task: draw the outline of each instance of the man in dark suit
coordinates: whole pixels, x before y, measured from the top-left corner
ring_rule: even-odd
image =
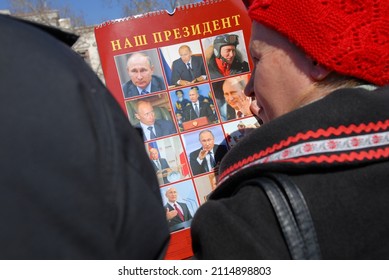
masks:
[[[169,165],[166,159],[164,158],[160,158],[158,150],[155,148],[151,148],[149,151],[151,161],[158,178],[163,180],[165,184],[169,183],[167,176],[172,170]]]
[[[190,212],[186,203],[179,202],[177,201],[178,195],[177,191],[173,186],[172,188],[168,188],[165,194],[166,198],[167,196],[168,201],[165,205],[166,211],[166,217],[170,228],[178,224],[188,221],[192,219],[192,216]]]
[[[193,175],[198,175],[207,172],[213,171],[217,171],[220,162],[224,156],[227,152],[227,147],[224,145],[215,145],[214,140],[214,136],[211,130],[202,130],[199,135],[199,140],[202,146],[201,148],[190,153],[190,164],[192,171]]]
[[[191,102],[187,104],[185,108],[183,108],[183,119],[184,121],[188,121],[196,119],[202,117],[207,117],[209,123],[210,122],[211,123],[215,121],[215,115],[214,115],[209,103],[202,101],[199,100],[199,95],[198,91],[194,88],[192,88],[189,92],[189,98]]]
[[[242,76],[238,76],[229,78],[224,81],[222,87],[224,97],[227,104],[227,120],[251,116],[253,115],[250,109],[251,102],[251,98],[245,95],[244,91],[248,77],[246,74]]]
[[[166,88],[164,81],[161,77],[154,75],[154,66],[149,56],[143,53],[134,53],[128,58],[127,63],[127,70],[130,80],[122,85],[123,92],[125,98],[146,94],[159,91],[165,90]]]
[[[183,45],[179,47],[179,51],[180,58],[174,61],[172,65],[172,75],[170,85],[178,85],[184,86],[198,82],[204,81],[207,78],[203,60],[202,57],[196,56],[192,56],[192,51],[188,45]]]
[[[135,117],[139,120],[139,124],[136,125],[137,128],[141,128],[143,133],[144,140],[149,140],[176,133],[176,129],[172,121],[165,120],[161,119],[156,119],[155,116],[154,109],[151,103],[147,101],[141,100],[136,104],[136,108]]]

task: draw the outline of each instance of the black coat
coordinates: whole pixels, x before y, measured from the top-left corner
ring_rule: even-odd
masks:
[[[287,174],[301,189],[311,213],[322,253],[323,259],[389,259],[389,253],[389,159],[389,87],[371,92],[361,88],[339,90],[318,101],[276,119],[262,126],[243,138],[223,159],[220,167],[219,186],[206,203],[198,209],[192,223],[193,250],[198,259],[288,259],[290,256],[275,215],[267,197],[260,188],[251,186],[246,182],[268,172],[279,172]]]
[[[140,137],[134,137],[136,133],[118,104],[92,71],[77,54],[62,42],[32,25],[4,16],[0,16],[0,33],[7,39],[2,41],[0,56],[1,80],[0,125],[2,132],[0,166],[1,170],[0,181],[0,259],[153,259],[163,257],[169,237],[169,233],[157,179]]]

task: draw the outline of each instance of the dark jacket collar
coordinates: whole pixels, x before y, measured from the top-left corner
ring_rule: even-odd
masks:
[[[252,176],[258,176],[265,171],[293,173],[318,172],[335,168],[348,168],[359,164],[389,159],[389,112],[388,108],[389,100],[389,87],[369,91],[363,88],[343,89],[336,91],[322,99],[276,119],[262,126],[243,138],[223,159],[219,171],[219,186],[214,193],[222,192],[227,188],[233,189],[242,179]]]

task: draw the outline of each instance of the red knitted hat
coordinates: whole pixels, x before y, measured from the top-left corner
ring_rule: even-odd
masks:
[[[301,47],[305,52],[322,65],[341,74],[362,79],[377,85],[389,85],[389,0],[245,0],[249,7],[249,14],[251,18],[281,33],[287,37],[295,44]]]

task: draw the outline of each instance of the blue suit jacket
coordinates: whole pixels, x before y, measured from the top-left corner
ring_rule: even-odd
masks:
[[[192,219],[192,216],[190,212],[186,203],[178,202],[179,201],[175,202],[180,205],[183,211],[184,221],[187,221]],[[168,221],[169,227],[171,227],[175,225],[183,222],[179,217],[178,215]],[[170,210],[168,211],[176,210],[168,203],[165,204],[165,209],[167,208]]]
[[[172,121],[165,120],[161,119],[156,119],[154,124],[154,128],[157,137],[161,137],[176,133],[177,131]],[[136,127],[141,129],[143,133],[143,136],[144,140],[146,140],[147,139],[145,135],[144,134],[145,132],[142,129],[140,124],[137,124]],[[148,130],[146,133],[149,133]]]
[[[162,170],[163,169],[170,168],[170,166],[168,164],[166,159],[164,158],[159,158],[158,161],[160,162]],[[158,168],[157,165],[153,162],[155,161],[151,160],[153,164],[154,168],[154,169],[157,173],[158,170]]]
[[[172,65],[172,75],[170,83],[170,85],[176,85],[178,80],[182,80],[191,81],[203,75],[206,75],[204,64],[202,57],[196,56],[192,56],[191,59],[191,66],[193,73],[193,79],[186,65],[182,60],[181,58],[174,61]]]
[[[168,164],[166,159],[164,158],[159,158],[158,160],[160,163],[162,169],[170,168],[169,164]],[[158,167],[153,160],[150,161],[152,162],[155,172],[159,171],[159,168]],[[169,182],[166,177],[165,175],[163,178],[164,184],[169,183]]]
[[[199,102],[199,112],[200,116],[197,116],[194,110],[191,102],[189,102],[183,109],[183,121],[188,121],[196,119],[199,117],[207,117],[207,118],[210,123],[217,120],[217,116],[213,114],[213,112],[208,102]]]
[[[193,175],[198,175],[207,172],[209,172],[206,160],[204,159],[201,165],[198,163],[197,158],[202,148],[200,148],[190,153],[189,160],[190,158],[190,164],[192,171]],[[224,145],[217,145],[215,144],[212,152],[213,152],[216,165],[220,164],[220,162],[227,152],[228,151],[226,146]]]
[[[133,83],[131,80],[130,80],[123,84],[122,89],[123,89],[124,97],[127,98],[137,96],[139,96],[139,92],[137,88]],[[161,77],[154,75],[152,76],[151,85],[151,92],[155,92],[165,90],[166,88],[164,81]]]

